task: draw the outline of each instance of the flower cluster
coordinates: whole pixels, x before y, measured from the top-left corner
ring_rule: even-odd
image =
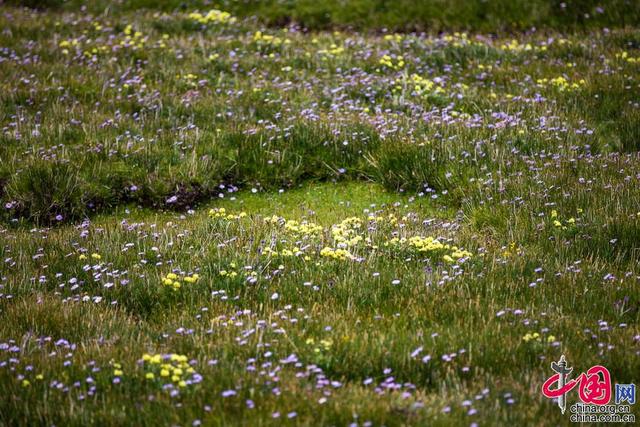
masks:
[[[379,60],[379,64],[386,68],[393,70],[402,70],[405,66],[405,62],[403,56],[399,56],[393,57],[389,55],[385,54]]]
[[[444,92],[444,90],[441,85],[438,84],[434,81],[423,77],[419,75],[414,73],[409,76],[408,82],[411,87],[413,91],[417,96],[421,96],[431,94],[440,94]]]
[[[441,255],[443,260],[449,263],[467,259],[473,256],[471,252],[449,244],[443,243],[437,238],[429,236],[425,236],[412,236],[408,238],[404,237],[400,238],[394,237],[388,240],[384,244],[385,247],[396,248],[407,248],[420,254]]]
[[[628,62],[630,64],[640,64],[640,56],[631,56],[627,51],[623,51],[623,52],[615,54],[615,57],[620,60]]]
[[[329,57],[334,57],[342,55],[345,51],[345,49],[343,46],[339,46],[334,43],[333,43],[326,49],[320,49],[318,52],[319,55],[323,57],[323,59],[327,59]]]
[[[236,18],[232,16],[229,12],[223,11],[216,9],[211,9],[205,14],[198,12],[193,12],[188,15],[190,19],[197,22],[202,25],[215,24],[231,24],[236,22]]]
[[[285,232],[292,234],[296,236],[315,236],[319,235],[324,231],[323,227],[315,223],[304,220],[300,222],[293,220],[287,220],[284,224],[284,228]]]
[[[178,291],[182,286],[182,282],[192,284],[197,282],[200,278],[199,274],[195,273],[191,275],[189,275],[182,273],[179,275],[173,272],[168,274],[161,279],[163,285],[169,287],[175,291]]]
[[[364,240],[361,232],[363,225],[362,220],[357,217],[349,217],[339,223],[332,226],[331,230],[331,234],[335,244],[340,248],[354,247]]]
[[[201,382],[202,377],[195,369],[190,362],[188,360],[187,356],[178,354],[151,354],[145,353],[142,357],[141,361],[145,372],[145,378],[149,381],[159,384],[163,390],[167,390],[174,394],[179,389],[183,389]]]
[[[525,342],[536,342],[540,343],[544,340],[540,333],[536,332],[533,333],[528,333],[523,336],[522,339]],[[556,337],[553,335],[549,335],[544,339],[548,343],[552,343],[556,341]]]
[[[348,250],[339,248],[336,249],[328,247],[324,247],[320,252],[320,256],[342,261],[355,259],[354,255],[351,254]]]
[[[208,214],[210,218],[217,219],[221,219],[229,221],[234,220],[239,220],[243,218],[247,217],[247,215],[244,211],[237,214],[227,213],[226,208],[211,208]]]
[[[256,31],[253,36],[253,41],[256,42],[258,46],[271,46],[275,47],[280,46],[284,44],[290,44],[291,40],[287,38],[282,38],[274,35],[266,34],[261,31]]]
[[[558,229],[566,230],[572,228],[576,226],[576,218],[572,217],[563,221],[559,218],[557,210],[551,210],[550,216],[553,226]],[[578,209],[578,214],[582,213],[582,209]]]
[[[579,89],[586,84],[585,80],[581,79],[576,82],[571,82],[563,76],[552,78],[551,79],[545,78],[536,80],[537,85],[540,87],[550,87],[555,88],[561,92],[566,91],[573,91]]]

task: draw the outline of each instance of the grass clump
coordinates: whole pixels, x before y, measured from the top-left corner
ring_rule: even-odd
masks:
[[[18,215],[23,216],[37,223],[53,223],[65,220],[77,220],[86,212],[87,194],[83,192],[82,182],[77,171],[68,164],[62,163],[40,161],[30,165],[22,171],[13,176],[6,186],[6,196],[11,209]]]

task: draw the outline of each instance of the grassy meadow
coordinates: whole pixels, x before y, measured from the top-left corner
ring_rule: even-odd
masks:
[[[31,1],[0,4],[0,381],[0,425],[252,426],[283,425],[566,425],[570,420],[539,389],[552,372],[549,364],[564,355],[576,374],[598,364],[609,368],[613,383],[639,383],[640,359],[640,11],[629,2],[489,2],[412,2],[358,1],[130,2]]]

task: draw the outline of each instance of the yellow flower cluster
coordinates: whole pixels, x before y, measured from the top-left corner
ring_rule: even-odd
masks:
[[[113,367],[114,368],[113,373],[114,376],[119,377],[123,376],[124,373],[122,369],[122,365],[120,363],[116,363],[112,361],[111,364]]]
[[[124,30],[125,37],[120,43],[121,46],[127,46],[132,47],[135,49],[140,49],[144,47],[146,40],[143,36],[142,32],[138,31],[134,31],[132,25],[127,25]]]
[[[547,87],[551,86],[561,91],[569,91],[576,90],[585,85],[586,83],[584,79],[582,79],[577,82],[570,83],[565,77],[559,75],[559,77],[548,79],[547,78],[539,79],[535,82],[541,87]]]
[[[213,9],[204,14],[197,12],[189,13],[188,17],[193,20],[203,25],[207,25],[211,23],[218,24],[223,24],[232,23],[236,22],[236,18],[232,16],[229,12]]]
[[[142,32],[134,30],[130,24],[123,29],[124,36],[117,45],[135,50],[144,49],[147,39]],[[86,57],[90,57],[102,53],[106,53],[111,51],[111,47],[105,45],[99,46],[86,45],[92,40],[90,39],[85,41],[85,50],[81,53]],[[69,49],[81,46],[81,42],[76,38],[72,39],[62,40],[58,45],[61,49],[62,54],[67,55],[69,54]],[[102,28],[99,25],[95,28]]]
[[[427,92],[434,92],[438,93],[443,91],[441,87],[436,85],[434,82],[419,75],[415,73],[411,75],[410,80],[414,86],[414,90],[419,94]]]
[[[437,48],[442,48],[441,41],[445,42],[447,46],[451,46],[457,48],[472,46],[484,47],[487,45],[479,40],[470,39],[467,33],[454,32],[454,33],[445,35],[440,38],[434,39],[435,38],[430,38],[425,41],[426,44],[431,45],[437,45]]]
[[[558,217],[558,214],[556,210],[552,210],[551,213],[551,219],[553,220],[553,224],[556,228],[560,228],[564,230],[565,230],[569,227],[573,227],[576,223],[576,219],[572,217],[567,220],[563,223]],[[583,210],[579,209],[578,211],[579,213]]]
[[[440,94],[444,92],[444,89],[431,80],[414,73],[407,78],[407,84],[412,87],[412,90],[419,96],[430,94]]]
[[[402,41],[404,37],[402,34],[395,33],[397,34],[388,34],[384,36],[384,40],[389,41],[398,42],[398,43]]]
[[[281,226],[287,234],[297,237],[301,237],[305,236],[312,237],[319,236],[324,231],[323,227],[315,223],[304,220],[299,222],[294,220],[285,220],[284,218],[274,215],[263,219],[266,224]]]
[[[247,216],[246,212],[241,212],[238,214],[232,214],[227,212],[225,208],[214,208],[209,211],[209,217],[215,219],[234,220],[238,220],[246,217]]]
[[[268,256],[277,256],[288,257],[299,256],[303,255],[303,251],[298,247],[296,246],[291,249],[284,248],[279,251],[271,248],[267,247],[263,249],[262,254]],[[303,259],[308,262],[311,258],[307,255]]]
[[[640,57],[636,57],[630,56],[629,55],[627,51],[623,51],[622,53],[618,53],[614,56],[618,59],[620,59],[627,62],[631,64],[640,64]]]
[[[275,224],[279,224],[285,222],[284,218],[280,217],[276,215],[272,215],[271,217],[265,217],[264,220],[265,223],[275,225]]]
[[[378,225],[395,226],[398,224],[398,220],[396,216],[394,214],[390,213],[387,217],[382,216],[378,216],[371,214],[367,217],[367,220],[372,222],[379,223]],[[403,221],[407,218],[403,217]]]
[[[450,262],[461,259],[462,258],[468,258],[472,257],[472,253],[468,251],[455,247],[457,246],[453,246],[451,247],[452,251],[450,255],[452,259]]]
[[[542,342],[542,338],[540,334],[537,332],[533,332],[535,333],[528,333],[523,336],[523,341],[527,342],[531,341],[538,342]],[[546,338],[546,342],[550,343],[555,341],[556,337],[552,335],[550,335]]]
[[[322,49],[318,51],[318,54],[324,57],[323,59],[327,59],[325,58],[330,57],[340,56],[345,51],[344,47],[340,46],[338,46],[335,44],[331,44],[329,48],[327,49]]]
[[[75,39],[67,40],[63,40],[59,43],[59,47],[62,48],[62,54],[66,55],[69,54],[69,48],[78,46],[80,44],[79,43],[78,39],[73,38]]]
[[[108,51],[109,49],[105,46],[101,46],[97,47],[94,47],[89,50],[84,51],[83,54],[86,57],[90,57],[99,53],[104,53]]]
[[[284,233],[296,239],[304,239],[315,238],[321,235],[325,229],[322,226],[305,220],[301,221],[289,220],[274,215],[263,219],[266,224],[275,225],[283,229]],[[262,254],[269,256],[281,256],[285,257],[300,256],[304,255],[304,251],[297,245],[292,247],[279,249],[271,247],[267,247],[263,249]],[[307,254],[302,258],[306,261],[311,259]]]
[[[390,69],[399,70],[404,68],[405,64],[403,56],[398,56],[394,59],[389,55],[385,54],[379,59],[379,64]]]
[[[198,76],[192,73],[187,73],[189,74],[182,74],[184,75],[177,74],[176,77],[177,79],[181,80],[189,86],[194,87],[198,86],[197,85]]]
[[[223,277],[235,278],[238,274],[237,270],[236,272],[237,264],[233,262],[229,264],[229,270],[223,269],[219,271],[219,275]]]
[[[226,269],[221,269],[219,272],[220,277],[225,278],[233,279],[241,275],[246,278],[251,277],[257,277],[258,275],[257,271],[252,271],[250,267],[243,269],[238,269],[236,262],[231,262]]]
[[[342,248],[355,246],[363,240],[363,236],[359,234],[359,231],[362,227],[362,222],[360,218],[354,217],[349,217],[338,224],[332,225],[331,233],[334,240],[338,247]]]
[[[284,228],[286,232],[300,236],[315,236],[321,234],[323,231],[323,227],[314,223],[305,221],[300,222],[293,220],[289,220],[284,224]]]
[[[219,275],[223,277],[236,278],[238,275],[237,271],[232,271],[224,270],[224,269],[219,271]]]
[[[330,258],[343,261],[346,260],[351,260],[355,258],[348,250],[339,248],[336,249],[328,247],[324,247],[320,252],[320,256]]]
[[[435,238],[431,237],[414,236],[409,239],[409,245],[420,252],[428,252],[442,250],[451,250],[451,252],[443,256],[443,260],[447,262],[452,263],[462,258],[468,258],[472,256],[471,252],[461,249],[456,246],[451,246],[447,244],[443,244]]]
[[[546,50],[546,46],[542,46],[542,48],[536,47],[538,46],[533,46],[529,43],[523,44],[514,39],[511,40],[511,41],[504,43],[500,46],[503,51],[520,52],[524,51],[541,50],[543,51]]]
[[[283,44],[289,44],[292,42],[288,39],[284,39],[277,36],[262,33],[261,31],[256,31],[253,37],[253,41],[261,45],[279,46]]]
[[[184,275],[181,277],[174,273],[170,273],[163,277],[162,278],[162,285],[170,287],[175,291],[179,290],[181,288],[182,284],[180,280],[191,284],[195,283],[199,280],[200,276],[196,273],[190,276],[188,275]]]
[[[448,244],[444,244],[437,239],[429,236],[425,237],[421,236],[413,236],[408,239],[395,237],[385,242],[383,246],[387,247],[391,246],[396,247],[406,246],[421,253],[447,252],[443,255],[442,259],[447,262],[452,263],[464,258],[470,258],[473,254],[456,246],[452,246]]]
[[[145,378],[149,380],[154,380],[158,378],[162,380],[169,380],[173,383],[182,388],[186,387],[189,383],[187,377],[196,373],[194,368],[189,365],[188,359],[185,355],[173,354],[166,355],[154,354],[144,354],[142,357],[146,371]]]
[[[331,339],[323,339],[319,341],[319,345],[314,348],[314,352],[316,353],[320,353],[322,351],[328,351],[332,348],[333,344],[333,340]],[[308,345],[311,346],[315,345],[315,341],[313,338],[309,338],[304,342]]]
[[[437,239],[429,236],[425,237],[419,236],[413,236],[408,239],[408,244],[419,252],[428,252],[446,249],[446,246]]]

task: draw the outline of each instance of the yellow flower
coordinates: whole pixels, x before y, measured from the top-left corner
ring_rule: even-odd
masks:
[[[332,340],[321,340],[320,343],[324,348],[326,350],[328,350],[333,344]]]

